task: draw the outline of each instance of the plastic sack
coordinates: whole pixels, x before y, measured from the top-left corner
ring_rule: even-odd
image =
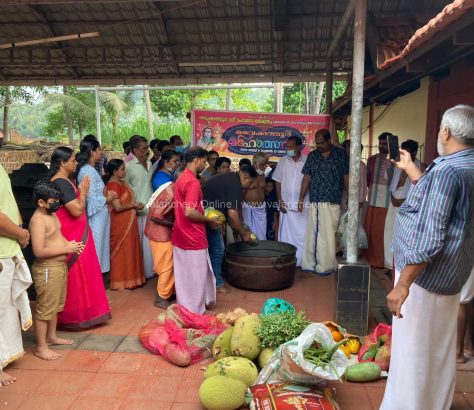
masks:
[[[346,254],[347,244],[347,234],[348,218],[349,212],[347,211],[341,216],[337,232],[341,237],[341,245],[344,251],[344,254]],[[363,227],[363,222],[361,217],[362,213],[360,209],[359,216],[359,224],[358,228],[357,237],[358,249],[368,249],[368,241],[366,233]]]
[[[391,326],[383,323],[378,324],[373,333],[363,338],[363,342],[358,354],[358,361],[360,362],[373,361],[378,350],[381,345],[391,339]]]
[[[258,410],[262,409],[269,410],[298,410],[302,409],[323,410],[338,410],[340,409],[335,400],[334,395],[334,390],[330,388],[325,388],[321,390],[317,388],[286,383],[277,383],[273,384],[261,384],[250,386],[249,404],[250,410]]]
[[[317,366],[312,363],[305,360],[303,355],[305,350],[315,342],[319,343],[323,349],[328,350],[335,345],[335,343],[329,330],[325,325],[318,323],[314,323],[307,326],[300,336],[282,345],[275,351],[270,359],[260,373],[255,383],[256,384],[279,382],[288,382],[292,383],[313,385],[318,384],[327,380],[337,380],[342,377],[348,366],[349,362],[342,350],[338,349],[335,352],[330,363],[323,366]]]
[[[167,360],[173,363],[181,366],[185,365],[186,359],[189,356],[189,364],[197,362],[212,355],[212,348],[215,338],[226,329],[226,326],[214,316],[202,315],[194,313],[188,310],[182,305],[175,304],[168,307],[166,313],[166,317],[164,325],[155,319],[145,324],[140,332],[140,341],[145,348],[155,354],[159,353]]]
[[[295,313],[295,309],[292,304],[282,299],[278,298],[268,298],[264,304],[260,313],[260,314],[265,315],[278,313],[282,313],[288,311],[294,314]]]

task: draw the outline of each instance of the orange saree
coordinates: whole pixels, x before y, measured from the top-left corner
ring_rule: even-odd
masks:
[[[136,212],[134,209],[118,212],[111,208],[110,249],[111,266],[110,271],[110,289],[116,290],[131,289],[143,285],[145,281],[144,269],[138,231],[138,226]],[[123,207],[130,204],[134,201],[133,190],[124,182],[119,183],[110,181],[107,185],[107,190],[116,192]]]

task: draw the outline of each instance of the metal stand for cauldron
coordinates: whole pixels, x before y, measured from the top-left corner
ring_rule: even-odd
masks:
[[[271,241],[260,241],[256,246],[240,242],[228,245],[226,248],[223,270],[224,275],[230,285],[242,289],[254,291],[272,291],[284,289],[289,287],[293,284],[296,266],[296,247],[287,243]]]

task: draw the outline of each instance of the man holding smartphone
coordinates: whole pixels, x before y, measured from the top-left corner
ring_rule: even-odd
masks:
[[[385,221],[390,201],[390,192],[389,188],[393,172],[393,167],[390,160],[387,156],[388,152],[388,137],[393,135],[387,131],[378,136],[379,144],[379,153],[370,157],[367,162],[367,183],[369,192],[368,199],[368,206],[364,224],[364,228],[366,232],[368,241],[368,249],[364,251],[362,255],[371,266],[375,268],[384,268],[384,233]]]
[[[440,155],[423,173],[417,168],[407,151],[402,151],[397,167],[405,171],[414,183],[399,211],[396,224],[393,249],[395,264],[395,288],[387,295],[388,307],[394,316],[392,324],[392,344],[390,370],[381,410],[416,410],[421,409],[440,410],[449,409],[454,395],[456,370],[456,332],[461,290],[467,281],[474,265],[474,164],[474,106],[458,105],[446,111],[442,118],[438,139],[438,151]]]

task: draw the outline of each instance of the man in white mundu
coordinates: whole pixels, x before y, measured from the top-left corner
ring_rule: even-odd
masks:
[[[395,265],[395,288],[387,295],[388,307],[394,316],[392,326],[392,345],[390,369],[381,410],[449,410],[454,394],[456,370],[456,332],[461,290],[467,281],[474,264],[474,106],[459,105],[446,111],[442,117],[438,140],[438,151],[440,155],[423,173],[416,167],[407,151],[402,151],[397,167],[405,171],[414,183],[398,213],[393,246]]]
[[[297,136],[290,136],[287,141],[287,156],[280,159],[273,174],[272,178],[275,182],[276,193],[280,209],[280,221],[278,233],[278,241],[289,243],[293,245],[297,248],[296,257],[297,261],[296,266],[301,267],[305,238],[306,227],[308,218],[308,207],[304,207],[302,212],[298,212],[298,202],[301,184],[303,177],[302,170],[307,157],[301,153],[302,145],[302,139]],[[309,193],[307,193],[304,202],[309,204]]]
[[[26,290],[32,283],[31,275],[21,250],[28,245],[30,237],[28,230],[21,228],[21,217],[13,195],[9,177],[0,163],[0,387],[13,383],[16,379],[3,371],[7,365],[20,358],[24,354],[21,331],[27,330],[32,324],[32,317],[28,298]],[[0,138],[0,147],[4,139]]]
[[[252,163],[258,175],[251,187],[244,192],[244,201],[242,207],[242,215],[244,223],[254,232],[259,240],[266,240],[266,227],[267,225],[265,199],[265,188],[266,184],[265,177],[265,170],[269,161],[268,155],[263,152],[257,152],[253,158]]]

